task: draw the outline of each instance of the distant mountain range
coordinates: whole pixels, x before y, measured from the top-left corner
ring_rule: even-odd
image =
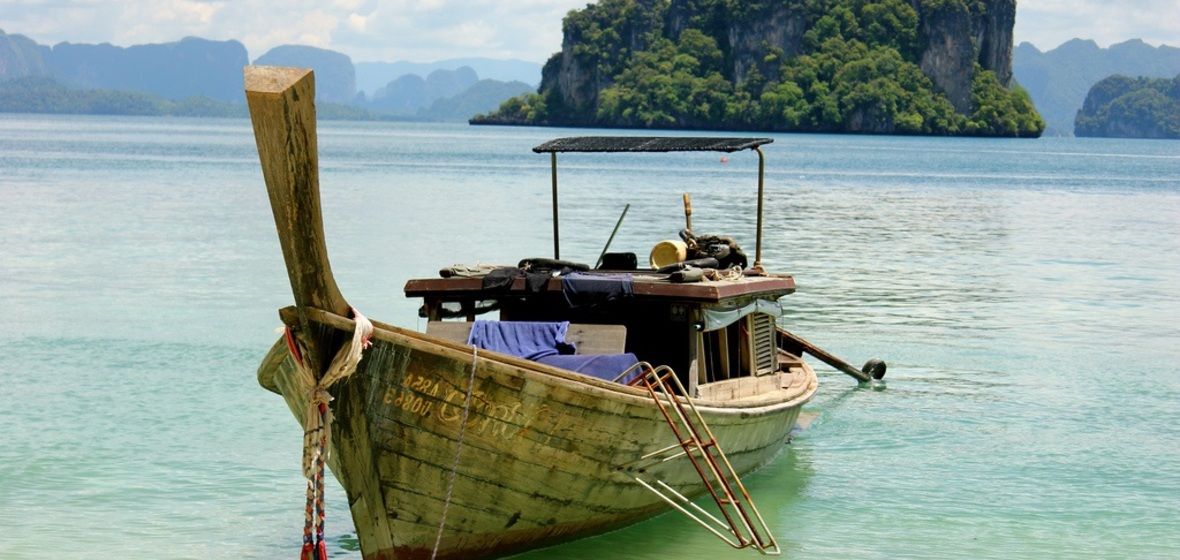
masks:
[[[173,104],[194,97],[243,106],[242,68],[251,63],[244,45],[237,41],[214,41],[190,37],[171,43],[119,47],[110,45],[60,43],[51,47],[39,44],[23,35],[0,32],[0,83],[20,79],[49,79],[7,88],[5,100],[17,95],[51,91],[55,83],[68,90],[99,90],[105,107],[124,105],[110,102],[111,92],[133,92],[159,97],[158,103],[135,98],[137,106]],[[254,64],[311,67],[317,74],[317,101],[351,106],[373,112],[375,116],[437,120],[466,120],[474,114],[494,110],[503,100],[533,90],[540,79],[541,65],[524,61],[478,58],[456,59],[431,63],[395,62],[370,62],[354,64],[346,54],[307,46],[289,45],[276,47],[254,60]],[[15,108],[0,107],[0,111],[47,107],[43,101],[20,99]],[[68,112],[91,105],[71,93],[69,107],[55,112]]]
[[[1169,46],[1152,47],[1140,40],[1132,40],[1102,49],[1092,40],[1074,39],[1046,52],[1042,52],[1027,42],[1015,47],[1013,54],[1013,71],[1017,82],[1028,91],[1036,107],[1047,124],[1046,135],[1073,135],[1075,119],[1092,87],[1105,78],[1118,74],[1132,77],[1171,78],[1180,72],[1180,48]]]
[[[356,70],[356,89],[370,96],[397,78],[408,75],[414,75],[425,78],[437,70],[452,71],[467,66],[484,78],[507,82],[517,81],[525,83],[534,88],[540,83],[542,64],[515,59],[463,58],[455,58],[429,63],[407,62],[365,62],[353,63]]]
[[[492,111],[505,99],[536,89],[541,77],[541,64],[518,60],[461,58],[429,63],[403,62],[352,62],[348,55],[313,47],[287,45],[272,49],[252,62],[260,64],[288,64],[315,68],[319,100],[398,118],[464,120],[477,113]],[[0,31],[0,82],[29,77],[46,78],[72,90],[105,90],[141,92],[175,103],[194,97],[235,104],[243,104],[242,67],[251,63],[244,45],[237,41],[215,41],[192,37],[171,43],[119,47],[108,44],[73,44],[41,45],[24,36]],[[1165,78],[1180,74],[1180,48],[1169,46],[1153,47],[1136,39],[1101,49],[1094,41],[1075,39],[1045,53],[1026,42],[1013,49],[1012,71],[1017,82],[1026,89],[1048,126],[1046,134],[1073,135],[1074,120],[1092,86],[1110,75],[1121,74],[1131,77]],[[19,91],[43,91],[47,84],[40,82]]]

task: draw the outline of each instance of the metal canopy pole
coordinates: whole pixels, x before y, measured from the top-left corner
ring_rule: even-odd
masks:
[[[559,239],[558,199],[557,161],[557,151],[551,151],[552,197],[553,231],[554,253],[554,260],[560,260]]]
[[[752,149],[757,152],[759,157],[758,178],[757,224],[756,245],[756,253],[753,268],[761,270],[762,241],[763,235],[763,208],[764,186],[764,155],[759,146]]]

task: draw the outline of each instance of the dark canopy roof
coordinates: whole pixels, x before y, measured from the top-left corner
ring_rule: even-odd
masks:
[[[587,136],[554,139],[532,149],[537,153],[576,152],[663,152],[686,151],[709,151],[732,152],[755,148],[774,141],[770,138],[685,137],[642,137],[620,136]]]

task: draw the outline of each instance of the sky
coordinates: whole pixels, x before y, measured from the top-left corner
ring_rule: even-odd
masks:
[[[272,0],[0,0],[0,29],[9,34],[22,34],[44,46],[60,43],[108,43],[125,47],[140,44],[174,42],[188,35],[213,40],[241,40],[253,60],[275,46],[290,44],[309,45],[345,53],[355,62],[384,61],[431,62],[453,58],[480,57],[523,60],[541,63],[561,47],[561,19],[571,10],[585,7],[588,0],[286,0],[279,2]],[[1180,47],[1180,0],[1018,0],[1014,44],[1029,42],[1045,52],[1074,37],[1093,40],[1103,47],[1133,39],[1141,39],[1152,45],[1166,44]]]

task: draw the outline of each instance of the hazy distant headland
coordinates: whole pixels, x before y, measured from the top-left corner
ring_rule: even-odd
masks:
[[[1074,133],[1075,121],[1091,89],[1102,80],[1113,75],[1152,78],[1170,78],[1180,73],[1180,48],[1164,45],[1153,47],[1140,40],[1131,40],[1102,49],[1092,40],[1074,39],[1044,53],[1028,42],[1016,47],[1013,54],[1013,69],[1015,78],[1029,93],[1035,105],[1047,124],[1046,134],[1069,136]]]
[[[250,63],[245,46],[238,41],[215,41],[190,37],[171,43],[130,46],[60,43],[53,46],[40,45],[25,36],[0,32],[0,112],[23,112],[206,116],[245,116],[242,68]],[[465,120],[477,113],[495,109],[503,100],[533,89],[540,78],[540,65],[523,61],[470,58],[422,64],[406,62],[354,64],[346,54],[313,47],[288,45],[272,49],[252,61],[256,64],[289,65],[313,68],[316,72],[319,113],[326,118],[364,119]]]

